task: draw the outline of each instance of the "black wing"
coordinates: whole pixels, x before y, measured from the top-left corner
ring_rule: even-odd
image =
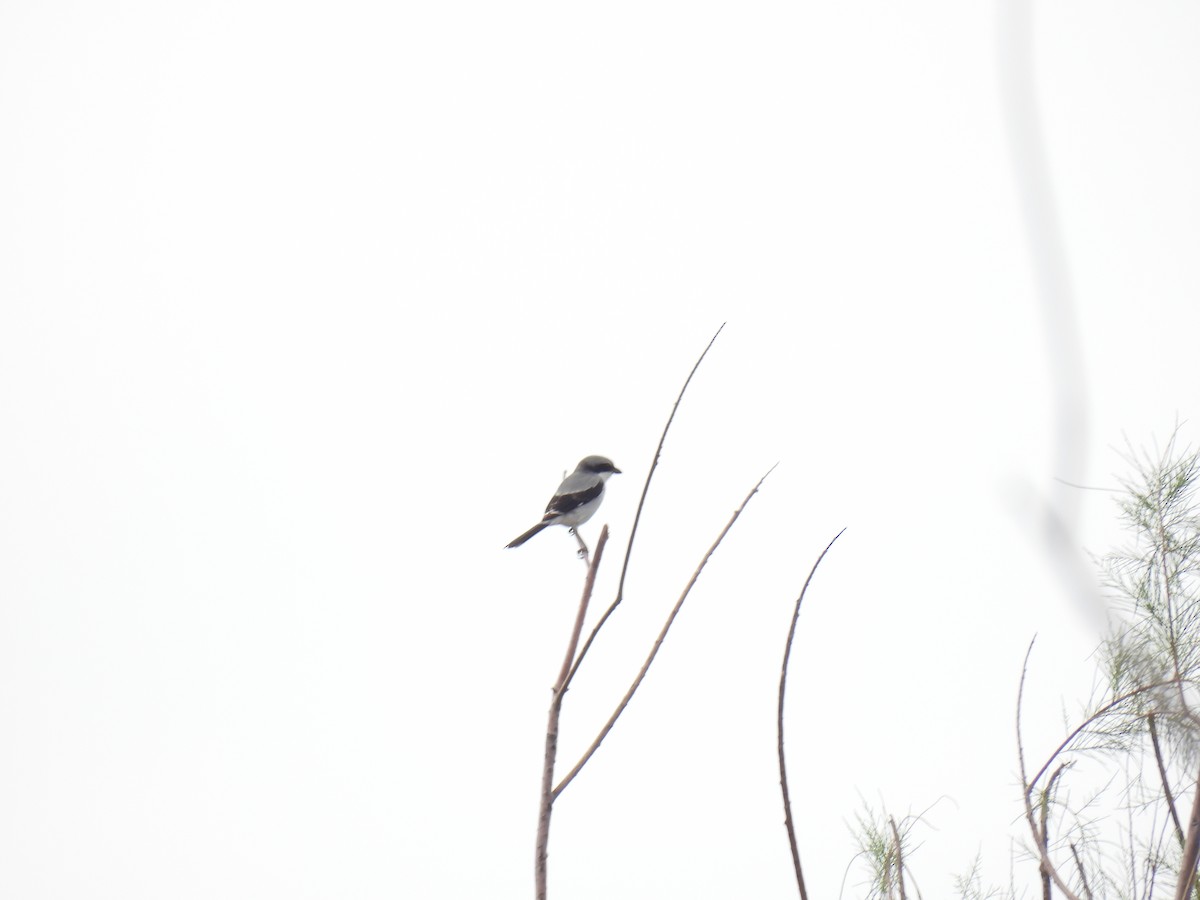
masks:
[[[571,493],[557,494],[553,497],[547,506],[544,518],[553,518],[570,512],[594,500],[601,495],[604,489],[603,481],[597,480],[594,484],[580,491]]]

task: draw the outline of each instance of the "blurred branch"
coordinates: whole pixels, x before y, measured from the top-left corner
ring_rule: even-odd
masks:
[[[547,893],[547,862],[550,819],[554,797],[551,791],[557,748],[559,721],[567,676],[578,645],[597,572],[608,537],[608,529],[606,524],[602,529],[598,539],[594,556],[589,566],[578,611],[562,666],[552,692],[552,701],[548,716],[535,855],[535,891],[537,900],[545,900]]]
[[[1062,478],[1078,479],[1086,474],[1087,395],[1082,352],[1069,266],[1055,196],[1037,95],[1035,64],[1033,53],[1033,16],[1031,0],[1006,0],[998,5],[998,57],[1001,93],[1014,176],[1043,319],[1054,402],[1052,421],[1055,427],[1055,473]],[[1079,499],[1070,495],[1065,524],[1069,532],[1078,524]]]
[[[639,500],[623,563],[616,597],[597,622],[574,662],[563,686],[564,690],[568,687],[585,656],[605,623],[623,599],[623,589],[632,549],[638,526],[650,484],[660,459],[666,438],[683,397],[694,375],[726,324],[722,323],[694,365],[679,393],[662,433]]]
[[[776,463],[758,482],[741,503],[715,541],[706,553],[692,575],[666,621],[639,673],[605,725],[577,763],[553,790],[552,799],[557,797],[576,776],[600,746],[634,695],[644,678],[678,613],[709,559],[721,543],[761,485],[779,463]]]
[[[798,889],[801,900],[808,900],[797,846],[788,785],[784,748],[784,706],[788,668],[800,608],[810,583],[820,563],[833,545],[846,529],[842,528],[834,537],[818,557],[809,574],[796,601],[786,642],[781,671],[778,694],[777,745],[780,773],[780,781],[785,811],[785,823],[794,866]]]

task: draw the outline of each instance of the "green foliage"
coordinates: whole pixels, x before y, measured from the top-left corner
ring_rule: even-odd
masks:
[[[964,874],[953,876],[953,881],[955,896],[961,900],[1011,900],[1016,896],[1011,887],[1007,892],[993,886],[985,887],[981,876],[981,859],[978,853]]]
[[[863,810],[855,815],[856,822],[851,831],[859,847],[858,857],[868,872],[867,900],[894,900],[904,894],[904,888],[912,879],[906,869],[912,848],[910,838],[912,828],[921,817],[908,816],[898,822],[883,810],[877,812],[864,800]]]
[[[1112,730],[1139,735],[1145,730],[1145,718],[1153,712],[1168,744],[1176,749],[1197,744],[1195,705],[1200,696],[1200,512],[1197,505],[1197,492],[1200,487],[1200,452],[1176,449],[1174,437],[1159,456],[1129,453],[1128,459],[1135,473],[1121,483],[1124,491],[1117,505],[1130,537],[1126,546],[1104,558],[1104,573],[1115,602],[1110,634],[1102,649],[1105,677],[1114,698],[1157,684],[1171,684],[1160,690],[1145,690],[1121,709],[1128,720]]]

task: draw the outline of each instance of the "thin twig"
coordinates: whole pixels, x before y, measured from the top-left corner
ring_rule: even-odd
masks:
[[[554,789],[551,797],[556,798],[577,775],[599,747],[638,689],[682,606],[708,561],[735,523],[751,499],[778,464],[777,462],[758,482],[735,511],[692,575],[666,621],[637,676],[611,716],[577,763]]]
[[[631,530],[623,563],[616,597],[595,625],[573,665],[564,685],[564,689],[569,686],[585,655],[586,655],[604,624],[622,601],[624,584],[634,541],[651,480],[657,467],[667,435],[685,392],[697,370],[726,324],[722,324],[698,358],[680,391],[664,428],[643,488]]]
[[[1159,741],[1155,719],[1155,715],[1152,711],[1147,717],[1151,741],[1165,797],[1171,817],[1173,821],[1177,838],[1182,849],[1185,843],[1185,837],[1178,814],[1174,797],[1171,790]]]
[[[1047,872],[1063,894],[1070,900],[1081,900],[1078,896],[1070,890],[1051,862],[1047,851],[1042,845],[1037,824],[1035,820],[1031,797],[1034,784],[1027,779],[1023,742],[1021,734],[1021,718],[1024,686],[1030,657],[1036,637],[1031,641],[1024,659],[1018,692],[1016,715],[1016,732],[1020,773],[1023,790],[1023,797],[1026,813],[1026,818],[1038,852],[1043,872]]]
[[[793,820],[786,769],[784,746],[784,705],[788,667],[800,609],[808,587],[820,563],[833,545],[846,529],[842,528],[833,538],[815,561],[796,601],[786,642],[781,671],[778,696],[777,735],[777,745],[780,773],[780,779],[785,815],[785,823],[796,876],[800,900],[808,900],[799,855]]]
[[[537,900],[545,900],[547,893],[547,858],[550,820],[554,796],[551,791],[557,750],[558,729],[566,678],[578,644],[598,569],[608,537],[608,528],[604,525],[598,539],[594,556],[589,567],[579,607],[561,670],[555,682],[547,727],[535,854],[535,891]]]
[[[896,873],[900,896],[900,900],[907,900],[904,882],[904,871],[902,847],[900,836],[895,820],[893,816],[889,816],[889,822],[895,843],[896,853]]]

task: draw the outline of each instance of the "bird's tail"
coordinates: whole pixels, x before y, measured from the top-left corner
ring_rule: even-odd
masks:
[[[523,544],[542,530],[547,527],[550,523],[542,521],[506,545],[506,548],[514,548]]]

